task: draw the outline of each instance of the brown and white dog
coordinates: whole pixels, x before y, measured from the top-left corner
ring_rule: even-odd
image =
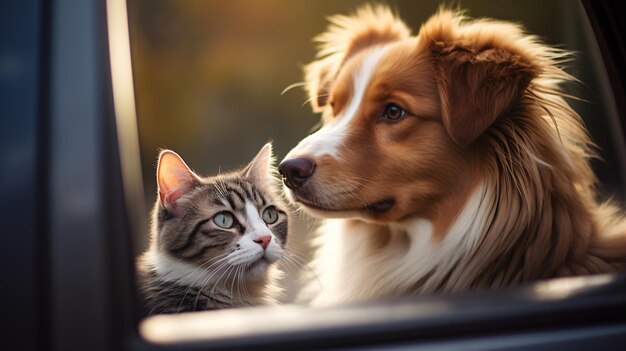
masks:
[[[569,54],[541,43],[537,37],[525,34],[518,24],[489,20],[469,20],[457,12],[442,9],[425,23],[416,36],[386,7],[364,6],[352,16],[333,16],[329,30],[317,37],[321,44],[318,59],[306,67],[306,85],[314,110],[322,113],[323,128],[302,140],[279,165],[290,199],[315,216],[327,219],[319,231],[314,267],[328,293],[313,295],[313,304],[356,301],[428,292],[442,292],[506,286],[545,278],[626,270],[626,219],[614,205],[597,202],[595,189],[596,179],[587,160],[592,156],[592,144],[578,114],[567,103],[560,84],[575,80],[558,66]]]

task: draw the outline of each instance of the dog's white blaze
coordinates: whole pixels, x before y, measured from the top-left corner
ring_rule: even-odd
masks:
[[[324,155],[330,155],[334,157],[338,157],[337,152],[342,143],[344,138],[348,132],[348,127],[350,123],[355,117],[360,107],[367,88],[375,70],[381,58],[390,46],[386,45],[373,49],[363,60],[357,73],[353,78],[353,84],[354,86],[352,99],[342,116],[338,116],[332,123],[325,126],[315,133],[310,135],[301,141],[288,155],[309,155],[314,157],[318,157]]]
[[[390,228],[393,234],[388,244],[372,252],[370,236],[379,234],[376,228],[366,224],[358,226],[349,224],[344,220],[327,220],[325,225],[320,228],[317,244],[321,247],[312,266],[318,274],[327,293],[316,291],[316,284],[311,284],[303,291],[311,296],[301,296],[306,300],[311,297],[314,305],[345,302],[392,295],[404,291],[414,290],[418,281],[426,279],[418,291],[425,292],[433,292],[446,281],[446,277],[456,265],[475,250],[484,231],[483,227],[492,205],[492,195],[484,184],[474,191],[466,203],[463,209],[441,241],[433,240],[433,223],[426,219],[420,218],[392,224]],[[405,232],[410,241],[408,245],[402,238]]]

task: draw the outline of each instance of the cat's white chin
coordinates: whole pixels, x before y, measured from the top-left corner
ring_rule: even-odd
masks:
[[[261,258],[249,266],[246,275],[247,279],[251,281],[260,281],[265,279],[268,269],[271,264],[266,258]]]

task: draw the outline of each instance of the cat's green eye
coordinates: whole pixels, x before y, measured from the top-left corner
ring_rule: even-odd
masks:
[[[268,224],[272,224],[276,222],[278,218],[278,213],[274,207],[267,207],[263,212],[262,217],[264,221]]]
[[[227,229],[232,228],[234,224],[234,218],[232,214],[228,212],[220,212],[213,217],[213,222],[218,226],[222,228]]]

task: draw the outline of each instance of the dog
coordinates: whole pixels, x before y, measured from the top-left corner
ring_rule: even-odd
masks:
[[[616,205],[597,201],[596,180],[589,163],[595,149],[578,114],[568,105],[562,85],[576,79],[560,68],[570,53],[546,45],[516,24],[488,19],[469,19],[459,12],[443,8],[424,23],[416,37],[388,7],[367,5],[358,9],[352,16],[333,16],[327,31],[316,38],[320,44],[318,59],[305,67],[305,82],[313,110],[322,114],[322,128],[302,140],[279,165],[288,198],[311,215],[325,219],[315,239],[317,247],[312,264],[327,293],[309,291],[311,305],[342,303],[427,293],[439,293],[502,287],[556,277],[626,271],[626,218]]]

